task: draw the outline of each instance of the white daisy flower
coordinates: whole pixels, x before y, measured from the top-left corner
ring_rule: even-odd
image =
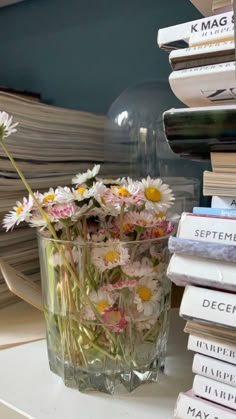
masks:
[[[108,189],[107,190],[104,195],[103,198],[106,204],[109,203],[119,208],[120,209],[123,204],[129,205],[140,205],[144,203],[144,200],[142,191],[140,190],[140,186],[138,182],[134,182],[130,179],[129,178],[129,183],[127,183],[120,185],[113,185]]]
[[[100,289],[96,292],[97,291],[92,291],[89,295],[89,299],[91,300],[95,307],[101,315],[103,315],[105,311],[113,306],[115,302],[115,297],[110,293],[102,289]],[[95,320],[96,318],[95,314],[90,305],[86,304],[84,307],[83,312],[83,317],[87,319],[88,320]]]
[[[92,234],[91,235],[91,240],[94,242],[102,242],[106,239],[108,238],[108,231],[106,229],[102,228]]]
[[[29,224],[31,228],[32,227],[39,229],[39,231],[42,231],[48,227],[47,221],[46,218],[42,217],[42,216],[39,212],[35,211],[37,212],[32,213]],[[49,216],[48,216],[50,221],[51,221]]]
[[[98,182],[94,183],[91,189],[92,190],[92,194],[95,200],[102,206],[104,206],[105,203],[103,198],[106,191],[107,191],[107,187],[101,182]]]
[[[55,192],[55,193],[57,197],[57,202],[60,203],[67,203],[73,201],[74,201],[74,199],[73,190],[72,190],[68,187],[58,187]]]
[[[89,188],[85,185],[81,185],[77,187],[79,188],[73,189],[75,188],[70,189],[69,187],[58,187],[55,192],[57,196],[57,201],[60,202],[65,202],[67,203],[73,201],[78,201],[78,202],[82,201],[86,199],[90,199],[93,195],[93,191],[92,188]]]
[[[81,217],[86,215],[86,216],[93,204],[92,200],[90,200],[89,203],[84,204],[82,207],[78,207],[78,206],[75,207],[75,211],[71,218],[72,221],[76,221],[80,219]]]
[[[102,272],[112,269],[117,266],[122,266],[126,264],[129,260],[129,256],[128,249],[123,246],[119,240],[109,240],[102,246],[97,246],[92,248],[91,255],[92,261],[99,271]]]
[[[14,118],[7,113],[3,111],[4,112],[0,112],[0,135],[1,139],[5,139],[6,138],[18,130],[15,129],[18,124],[19,123],[12,123]]]
[[[110,185],[108,186],[113,185],[118,185],[125,182],[124,181],[124,180],[119,179],[121,178],[116,179],[110,178],[102,178],[98,177],[97,179],[99,183],[100,182],[103,183],[105,186]]]
[[[173,196],[172,191],[167,184],[163,184],[162,179],[153,179],[148,175],[147,179],[143,179],[140,183],[142,189],[145,202],[145,206],[147,210],[154,210],[158,212],[166,211],[172,204],[174,199],[174,194]]]
[[[144,277],[150,276],[148,277],[152,276],[152,279],[155,274],[155,271],[153,266],[151,262],[148,258],[144,258],[140,261],[137,261],[127,264],[124,266],[122,266],[122,270],[124,274],[130,277],[140,277],[146,276]]]
[[[72,183],[77,185],[81,185],[85,183],[86,181],[95,177],[98,173],[100,169],[100,165],[99,164],[94,166],[92,170],[87,170],[87,172],[83,173],[79,173],[72,179]]]
[[[49,257],[49,261],[50,265],[54,267],[59,266],[63,266],[64,264],[64,259],[59,252],[55,252]],[[65,251],[64,256],[66,259],[70,261],[71,260],[71,256],[72,253],[73,261],[76,264],[80,262],[81,258],[81,254],[75,246],[72,250],[71,254],[70,253],[68,250]]]
[[[162,288],[159,283],[155,280],[148,278],[143,278],[139,280],[136,290],[134,301],[137,307],[137,311],[141,313],[145,316],[152,316],[155,312],[157,308],[157,303],[161,298],[162,292]]]
[[[160,222],[160,220],[154,217],[153,214],[150,213],[146,211],[137,212],[133,211],[131,211],[125,214],[125,218],[126,222],[131,224],[145,228],[149,228],[157,226]]]
[[[61,221],[59,220],[61,219],[66,219],[70,218],[76,214],[77,208],[73,202],[70,202],[66,203],[57,203],[49,208],[48,211],[49,215],[53,222]]]
[[[57,191],[52,188],[50,188],[49,191],[46,192],[42,194],[40,193],[38,194],[38,198],[40,202],[43,205],[41,206],[55,204],[53,203],[57,202],[58,197],[57,195]]]
[[[31,215],[31,211],[33,207],[33,200],[31,196],[30,195],[28,199],[24,197],[22,201],[23,202],[18,201],[16,202],[16,206],[14,206],[12,210],[7,214],[6,215],[3,220],[3,227],[8,231],[14,227],[15,225],[19,225],[20,223],[24,221],[29,222]]]

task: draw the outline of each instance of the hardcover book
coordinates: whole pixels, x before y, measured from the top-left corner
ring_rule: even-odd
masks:
[[[193,391],[195,395],[219,404],[230,408],[236,410],[236,388],[226,384],[213,380],[209,378],[198,375],[196,375],[193,382]]]
[[[213,106],[221,104],[236,104],[236,89],[235,66],[235,61],[229,62],[180,70],[172,72],[169,77],[169,83],[172,90],[176,97],[186,105],[190,107],[203,106]]]
[[[180,316],[186,319],[195,320],[199,322],[213,323],[217,325],[222,325],[227,328],[235,328],[236,322],[236,294],[215,290],[197,287],[191,285],[187,285],[184,292],[180,308]]]
[[[210,153],[214,151],[231,151],[236,150],[236,105],[219,105],[215,106],[184,108],[177,109],[173,108],[163,113],[163,127],[167,140],[172,151],[184,157],[187,156],[198,159],[210,159]]]
[[[232,24],[220,29],[220,30],[216,29],[205,31],[203,31],[191,34],[189,41],[189,47],[196,46],[214,44],[218,42],[221,43],[219,42],[233,41],[234,39],[234,24]]]
[[[212,196],[211,207],[214,208],[229,209],[236,210],[236,195],[235,197],[219,196]]]
[[[224,244],[229,245],[236,245],[236,227],[235,218],[199,215],[190,213],[183,212],[178,227],[177,236],[180,238],[201,241]]]
[[[215,324],[200,323],[200,322],[188,320],[186,323],[184,330],[185,333],[192,334],[200,338],[205,338],[212,339],[228,344],[236,345],[236,330],[231,328],[226,328],[222,326],[219,326]]]
[[[236,207],[235,209],[229,208],[231,209],[219,208],[199,207],[195,207],[193,208],[193,212],[194,214],[205,215],[211,215],[227,217],[236,217]]]
[[[168,245],[169,251],[178,255],[183,255],[193,257],[199,257],[204,259],[208,259],[228,262],[232,262],[236,263],[236,246],[234,245],[216,243],[194,240],[182,238],[172,236],[169,238]]]
[[[195,396],[191,390],[185,393],[180,393],[178,397],[175,409],[175,419],[188,419],[192,418],[207,419],[235,419],[235,411],[224,407],[215,403],[209,402],[209,401]]]
[[[235,263],[226,262],[219,260],[215,260],[181,254],[173,254],[170,260],[167,271],[167,275],[176,285],[185,286],[188,284],[216,288],[224,290],[236,292],[236,282],[235,278],[236,272],[236,267]]]
[[[226,62],[235,61],[235,46],[234,41],[224,41],[226,42],[215,43],[193,47],[180,49],[171,51],[169,55],[169,61],[171,66],[173,70],[179,70],[196,67]]]
[[[231,344],[215,339],[211,339],[206,337],[202,337],[190,334],[188,340],[188,350],[189,350],[206,355],[209,357],[215,358],[236,365],[236,345]]]
[[[224,173],[216,172],[204,171],[203,176],[203,195],[208,196],[225,196],[234,198],[236,195],[236,173]]]
[[[236,387],[236,366],[230,363],[215,359],[208,356],[196,353],[198,354],[194,355],[192,367],[192,372],[212,379],[217,381],[222,382],[231,386]]]
[[[227,12],[229,13],[224,13],[214,16],[207,17],[177,25],[159,29],[157,37],[157,42],[160,48],[165,50],[170,51],[174,49],[184,48],[188,47],[189,38],[192,33],[206,30],[220,28],[224,27],[233,23],[233,12]]]
[[[236,173],[236,153],[232,152],[225,152],[221,151],[223,152],[211,152],[210,159],[211,157],[211,163],[213,171],[216,172]],[[236,207],[236,199],[235,201],[235,209]],[[235,121],[231,121],[232,123]]]

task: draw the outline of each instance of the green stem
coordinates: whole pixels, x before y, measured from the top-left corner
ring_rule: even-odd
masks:
[[[125,203],[123,203],[121,207],[120,214],[120,239],[122,242],[123,236],[123,227],[124,217]]]
[[[0,142],[3,149],[11,163],[14,168],[22,181],[30,196],[31,196],[44,220],[47,222],[48,228],[54,239],[57,239],[57,236],[53,226],[52,225],[46,212],[44,211],[39,202],[35,196],[32,189],[31,188],[21,170],[18,166],[14,159],[9,152],[4,142],[0,138]]]
[[[3,149],[10,161],[12,165],[18,174],[29,194],[32,198],[35,203],[38,210],[47,223],[49,231],[54,239],[59,240],[46,212],[43,209],[34,194],[24,175],[23,174],[14,159],[9,152],[2,139],[0,139],[0,143]],[[103,323],[102,319],[98,311],[81,286],[79,279],[64,254],[62,255],[65,266],[68,270],[71,276],[80,289],[84,299],[90,306],[94,313],[97,319],[101,322],[101,326],[105,329],[111,340],[113,341],[113,336],[109,332]],[[54,244],[58,251],[61,250],[56,242]],[[122,207],[122,215],[124,211],[124,203]]]

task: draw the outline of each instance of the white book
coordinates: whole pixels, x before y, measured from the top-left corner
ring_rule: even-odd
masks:
[[[189,284],[221,289],[236,292],[236,267],[235,263],[214,260],[200,257],[190,256],[183,254],[173,254],[170,260],[167,270],[167,275],[177,286],[185,286]]]
[[[196,375],[193,382],[193,391],[195,395],[199,396],[211,401],[236,410],[236,388],[226,384],[213,380],[209,378],[198,375]]]
[[[197,67],[205,65],[214,64],[231,61],[231,60],[235,59],[235,45],[234,41],[226,41],[207,45],[203,45],[175,50],[171,51],[169,55],[169,60],[171,67],[175,70],[179,70],[187,68]]]
[[[236,365],[236,347],[235,345],[208,338],[207,338],[189,334],[188,343],[187,349],[192,351],[200,353],[232,364]]]
[[[208,216],[204,215],[199,215],[183,212],[178,227],[177,236],[180,238],[224,244],[229,245],[236,245],[236,225],[235,218],[225,217]]]
[[[190,107],[204,106],[226,104],[236,104],[236,89],[235,66],[235,61],[228,62],[198,67],[188,68],[172,72],[169,77],[169,83],[172,90],[176,97],[186,105]]]
[[[195,354],[193,359],[192,370],[193,373],[205,376],[217,381],[236,387],[236,366],[226,362],[212,358],[208,356],[200,354]]]
[[[188,419],[192,418],[205,419],[235,419],[235,411],[232,410],[219,405],[200,398],[195,396],[192,391],[187,391],[189,392],[179,394],[176,405],[174,414],[175,419]]]
[[[234,328],[236,327],[236,294],[229,293],[221,291],[197,287],[191,285],[187,285],[184,292],[180,307],[180,316],[186,319],[192,319],[201,322],[213,323],[217,325]]]
[[[236,198],[232,197],[216,196],[212,196],[211,207],[214,208],[232,209],[236,209]]]
[[[219,29],[233,23],[233,12],[228,12],[213,16],[207,17],[187,22],[180,24],[159,29],[157,36],[157,42],[159,47],[167,51],[170,51],[174,49],[183,48],[187,47],[189,44],[189,38],[191,34],[196,32],[219,28]]]
[[[219,29],[215,29],[204,31],[199,32],[191,34],[190,38],[189,39],[189,45],[190,47],[203,45],[213,44],[217,42],[233,41],[234,39],[234,24],[230,24],[232,25],[229,25]]]

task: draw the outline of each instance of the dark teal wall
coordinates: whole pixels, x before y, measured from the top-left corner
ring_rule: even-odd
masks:
[[[0,49],[1,64],[0,69],[0,85],[18,89],[25,89],[41,93],[43,100],[56,105],[102,113],[106,113],[113,100],[128,86],[145,79],[167,79],[170,70],[168,62],[168,55],[158,49],[156,42],[156,35],[158,28],[179,23],[201,17],[188,0],[34,0],[26,0],[19,4],[0,9],[0,32],[1,36]]]

